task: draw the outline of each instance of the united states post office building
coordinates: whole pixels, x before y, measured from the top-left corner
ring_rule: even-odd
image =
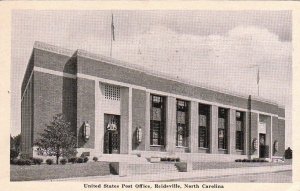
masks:
[[[22,85],[22,99],[21,104],[22,112],[22,126],[21,130],[22,138],[22,153],[32,156],[38,156],[37,148],[33,144],[45,128],[45,124],[49,124],[55,114],[63,113],[77,136],[77,146],[78,154],[87,153],[91,156],[112,155],[139,155],[143,157],[160,156],[177,156],[182,159],[205,160],[217,160],[222,161],[247,158],[269,158],[283,156],[285,148],[285,108],[273,102],[254,97],[250,95],[238,95],[219,90],[212,90],[177,80],[149,73],[124,62],[108,58],[81,50],[73,51],[39,42],[35,42]]]

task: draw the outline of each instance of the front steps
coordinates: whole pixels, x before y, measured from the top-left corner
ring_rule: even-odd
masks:
[[[174,163],[150,163],[146,164],[128,164],[127,174],[133,175],[142,174],[158,174],[174,172],[178,172],[178,171]]]
[[[98,161],[115,162],[124,162],[130,164],[147,164],[148,162],[146,158],[142,157],[138,157],[137,155],[123,154],[104,154],[99,156],[98,157]]]
[[[113,163],[120,163],[119,166],[116,171],[119,171],[117,174],[121,174],[124,173],[127,175],[150,174],[156,174],[163,173],[178,172],[178,170],[174,163],[168,162],[162,162],[152,163],[148,161],[145,157],[138,157],[137,155],[119,154],[104,154],[99,156],[98,157],[98,161],[103,161]],[[121,169],[122,172],[120,172],[120,169]]]

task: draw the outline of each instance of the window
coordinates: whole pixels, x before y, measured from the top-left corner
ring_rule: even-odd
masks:
[[[198,147],[207,148],[209,147],[209,125],[210,117],[209,119],[210,113],[210,108],[208,105],[200,104],[199,105],[199,122],[198,129],[199,127],[198,136]]]
[[[151,103],[150,120],[150,144],[153,145],[164,145],[164,141],[165,121],[164,111],[165,111],[164,97],[155,95],[151,95],[150,98]]]
[[[109,85],[105,85],[104,88],[104,95],[105,99],[114,100],[118,100],[119,102],[120,98],[120,87]]]
[[[176,116],[177,120],[177,131],[176,142],[176,146],[182,146],[187,147],[188,145],[188,102],[186,101],[181,100],[177,100],[177,112]]]
[[[227,149],[227,111],[228,113],[227,109],[221,108],[219,108],[218,113],[218,148],[221,149]]]
[[[237,111],[236,114],[236,149],[241,150],[243,150],[244,142],[243,144],[244,140],[244,119],[243,121],[244,114],[241,112]]]

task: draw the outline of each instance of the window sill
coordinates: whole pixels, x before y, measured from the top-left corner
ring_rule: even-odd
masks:
[[[209,148],[201,147],[197,147],[200,149],[205,150],[209,150]]]
[[[236,149],[237,152],[243,152],[245,150],[242,150]]]
[[[218,148],[219,151],[227,151],[227,149],[222,149]]]
[[[150,147],[160,147],[165,145],[150,145]]]
[[[176,148],[187,148],[189,147],[181,146],[176,146]]]

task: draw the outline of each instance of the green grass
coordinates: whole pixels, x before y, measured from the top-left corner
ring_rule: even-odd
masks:
[[[218,169],[233,168],[252,167],[269,166],[288,165],[292,164],[292,162],[291,160],[287,160],[283,163],[278,163],[260,162],[194,162],[193,165],[193,170],[197,170],[214,169]]]
[[[10,168],[10,177],[11,181],[20,181],[43,180],[53,179],[66,178],[76,177],[97,176],[110,175],[109,162],[90,162],[86,163],[72,164],[68,163],[65,165],[47,165],[47,164],[27,166],[11,165]]]

